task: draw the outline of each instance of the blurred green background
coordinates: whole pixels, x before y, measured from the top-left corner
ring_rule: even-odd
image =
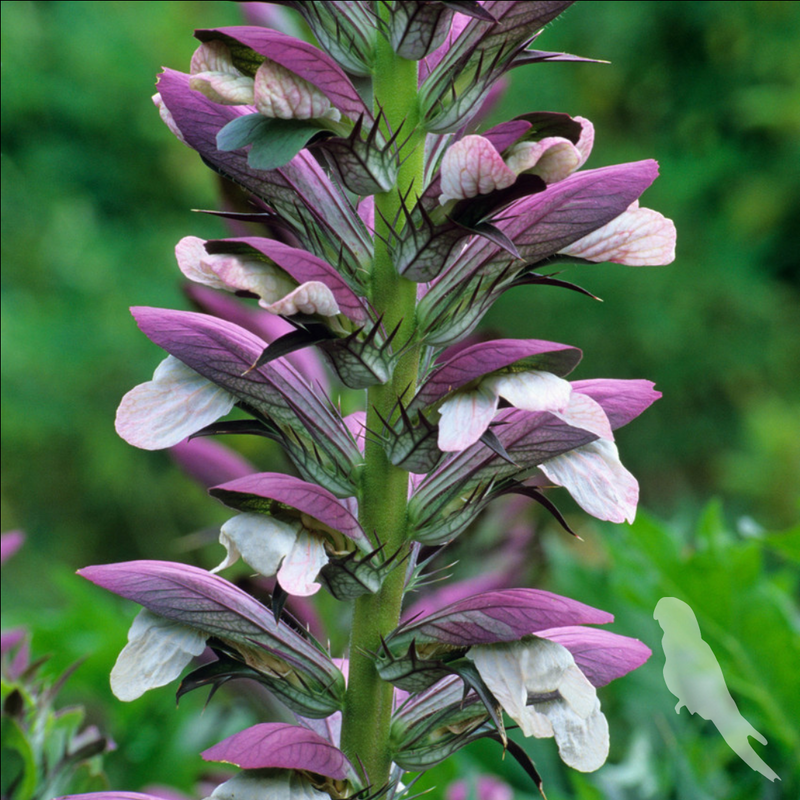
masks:
[[[767,737],[788,768],[798,731],[769,713],[793,695],[785,673],[762,681],[758,658],[742,667],[741,654],[763,646],[761,624],[779,628],[775,670],[791,661],[789,645],[800,626],[791,598],[797,588],[796,553],[777,535],[758,538],[759,530],[782,531],[797,523],[800,484],[800,6],[781,2],[579,2],[551,25],[535,46],[609,60],[611,64],[543,64],[519,69],[493,121],[539,109],[590,117],[598,132],[589,167],[656,157],[662,175],[642,201],[675,220],[678,230],[678,260],[662,268],[571,267],[565,276],[603,298],[603,303],[551,288],[519,288],[501,299],[484,324],[507,335],[563,341],[583,348],[585,357],[575,376],[654,379],[665,398],[618,436],[623,460],[641,482],[643,507],[670,524],[642,521],[633,529],[591,525],[578,515],[586,549],[545,536],[539,553],[548,565],[547,586],[617,612],[630,607],[631,632],[658,648],[651,608],[663,593],[684,594],[701,618],[725,626],[735,593],[694,594],[682,583],[687,562],[703,551],[701,511],[712,496],[723,501],[715,523],[731,559],[746,560],[753,602],[775,606],[774,616],[731,627],[725,656]],[[54,670],[91,651],[94,655],[75,676],[75,695],[120,743],[120,755],[107,759],[114,788],[137,789],[154,779],[188,789],[197,775],[197,741],[213,742],[245,712],[232,710],[222,722],[210,708],[196,725],[201,704],[173,712],[168,688],[130,707],[111,701],[105,676],[125,636],[132,610],[71,577],[74,569],[89,563],[136,558],[182,558],[180,537],[228,518],[223,509],[177,471],[165,454],[136,451],[116,437],[112,420],[121,395],[150,376],[162,353],[139,334],[126,309],[130,304],[187,308],[171,249],[183,235],[224,236],[222,223],[189,209],[216,207],[213,175],[165,129],[149,99],[161,64],[186,70],[195,45],[191,29],[241,23],[237,4],[220,2],[2,2],[2,424],[2,529],[25,528],[29,542],[3,576],[3,622],[30,625],[38,652],[54,651]],[[779,797],[778,790],[726,761],[708,725],[673,773],[657,761],[663,741],[689,740],[702,721],[664,717],[661,740],[640,722],[672,705],[654,657],[639,678],[621,682],[611,702],[631,730],[613,755],[618,763],[639,747],[635,765],[654,763],[653,794],[622,779],[564,778],[554,797],[730,797],[730,774],[743,775],[742,797]],[[722,558],[695,564],[700,580],[735,574]],[[259,468],[277,468],[276,453],[242,443]],[[654,530],[674,549],[641,548],[636,534]],[[165,749],[162,731],[184,731]]]

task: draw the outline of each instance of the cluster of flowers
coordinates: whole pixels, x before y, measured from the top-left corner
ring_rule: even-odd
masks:
[[[262,722],[210,748],[202,757],[242,768],[211,797],[325,798],[395,796],[404,772],[428,769],[478,737],[497,738],[540,780],[532,764],[505,734],[503,710],[527,736],[555,738],[563,762],[581,771],[596,770],[608,757],[608,726],[595,689],[643,664],[650,652],[641,642],[591,626],[612,622],[611,614],[539,589],[505,589],[461,596],[444,607],[399,623],[402,597],[419,576],[419,549],[445,547],[470,526],[494,499],[513,492],[536,500],[564,522],[545,490],[563,486],[588,513],[608,521],[634,520],[639,486],[620,461],[613,434],[660,397],[648,380],[566,380],[583,355],[576,347],[542,340],[480,340],[473,331],[495,299],[519,285],[548,285],[584,291],[551,273],[559,263],[664,264],[674,257],[673,223],[637,202],[658,173],[651,160],[584,171],[595,133],[589,120],[557,113],[535,112],[472,134],[509,69],[577,57],[529,49],[540,32],[569,2],[289,2],[310,27],[322,49],[276,30],[252,26],[196,31],[200,43],[187,74],[165,70],[154,100],[170,131],[249,197],[250,209],[221,211],[245,236],[209,241],[187,236],[175,248],[179,268],[196,285],[189,294],[204,313],[148,308],[132,309],[142,333],[168,353],[151,380],[128,392],[118,409],[117,430],[126,441],[145,449],[169,448],[194,435],[255,434],[280,442],[298,475],[230,472],[209,493],[236,512],[219,533],[227,556],[212,572],[176,563],[146,561],[87,567],[82,576],[143,606],[112,674],[113,692],[124,701],[176,679],[193,658],[210,648],[217,658],[184,678],[180,691],[246,677],[267,687],[297,715],[297,725]],[[283,598],[312,595],[323,587],[341,602],[356,601],[349,670],[311,636],[281,618]],[[240,558],[259,574],[277,579],[272,610],[219,575]],[[344,417],[326,395],[326,380],[310,349],[318,349],[343,385],[364,392],[366,410]],[[392,708],[365,718],[366,683],[389,688]],[[397,606],[391,624],[360,625],[358,607]],[[218,291],[256,300],[259,311]],[[252,236],[244,224],[256,222],[268,235]],[[236,406],[246,418],[222,420]]]

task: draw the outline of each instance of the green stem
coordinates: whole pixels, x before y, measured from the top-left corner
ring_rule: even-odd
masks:
[[[390,240],[392,224],[400,208],[400,198],[411,188],[421,191],[423,169],[424,133],[419,127],[419,109],[417,97],[417,62],[401,59],[379,35],[373,84],[376,110],[383,109],[387,130],[396,131],[400,125],[401,164],[395,189],[375,196],[375,253],[372,270],[370,299],[388,332],[400,325],[393,346],[396,351],[410,345],[396,366],[390,383],[370,388],[367,397],[367,428],[377,433],[383,428],[380,416],[389,420],[399,396],[416,387],[420,347],[413,345],[417,285],[398,276],[385,240]],[[393,687],[379,678],[370,654],[379,652],[382,637],[398,625],[406,573],[402,564],[389,575],[378,593],[356,599],[350,642],[349,680],[342,725],[341,748],[354,764],[363,763],[372,786],[378,788],[386,783],[391,765],[389,740]],[[360,497],[360,521],[367,534],[384,545],[384,555],[389,556],[399,550],[398,562],[408,550],[406,523],[408,473],[392,465],[379,442],[367,439]],[[380,13],[388,13],[385,6],[379,3]]]

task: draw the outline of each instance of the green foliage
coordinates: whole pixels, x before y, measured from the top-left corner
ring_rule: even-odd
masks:
[[[95,728],[84,726],[85,713],[82,707],[55,708],[55,701],[60,688],[73,671],[69,668],[55,680],[44,677],[42,668],[45,659],[29,664],[22,663],[17,653],[13,651],[3,661],[1,698],[2,714],[0,737],[3,764],[2,781],[2,798],[9,800],[42,800],[69,793],[78,793],[108,788],[102,769],[102,755],[110,744]],[[26,649],[27,642],[18,646]]]
[[[771,800],[796,796],[800,788],[800,771],[795,757],[800,747],[800,697],[797,692],[796,664],[800,661],[797,621],[800,615],[796,600],[800,592],[800,527],[781,533],[737,535],[724,520],[719,502],[709,503],[694,526],[666,525],[642,514],[633,526],[602,525],[602,538],[596,531],[583,532],[586,542],[569,539],[554,528],[544,538],[548,576],[546,588],[614,612],[616,619],[610,630],[642,639],[654,652],[644,667],[598,691],[612,733],[609,762],[595,774],[583,775],[562,767],[552,740],[517,739],[536,762],[549,800],[601,800],[696,800],[700,798],[735,800]],[[769,740],[766,747],[752,741],[756,750],[782,780],[773,784],[748,766],[730,749],[712,723],[684,710],[675,714],[676,698],[668,691],[662,675],[665,659],[661,643],[662,629],[652,617],[656,604],[664,596],[675,596],[689,604],[696,614],[704,640],[711,646],[740,713]],[[516,800],[538,797],[530,781],[510,758],[498,770],[496,745],[484,741],[470,745],[440,767],[422,776],[419,788],[438,787],[429,797],[443,797],[442,788],[457,777],[475,780],[479,774],[496,774],[513,786]]]
[[[116,744],[116,749],[105,756],[104,766],[108,779],[103,785],[139,790],[147,786],[164,785],[190,793],[210,768],[198,755],[202,750],[255,722],[254,709],[275,718],[281,713],[266,693],[257,696],[256,706],[246,704],[239,694],[236,682],[218,694],[212,705],[203,710],[207,692],[197,692],[176,703],[174,686],[155,690],[130,703],[122,703],[110,694],[109,673],[125,641],[135,608],[79,578],[61,566],[46,564],[39,568],[39,582],[53,585],[53,597],[34,610],[3,603],[3,629],[25,620],[29,624],[36,653],[52,653],[43,670],[47,677],[45,687],[53,683],[53,677],[80,660],[79,665],[61,692],[64,702],[85,706],[87,719],[96,724]],[[78,723],[78,718],[70,714],[42,739],[50,749],[54,744],[53,731]],[[63,785],[58,792],[47,794],[24,795],[44,800],[68,791]],[[15,559],[14,567],[29,560],[29,551],[23,550]],[[72,783],[69,791],[79,791],[79,784]],[[6,685],[4,680],[3,697],[5,709]],[[4,782],[6,777],[4,749]]]

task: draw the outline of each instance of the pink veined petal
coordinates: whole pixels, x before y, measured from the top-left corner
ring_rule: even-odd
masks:
[[[271,118],[288,119],[302,119],[327,118],[337,122],[341,116],[339,110],[333,107],[328,97],[312,84],[274,61],[266,59],[258,69],[255,76],[255,105],[260,114]]]
[[[219,72],[231,75],[241,75],[240,71],[234,66],[231,51],[227,44],[220,40],[213,40],[201,44],[192,55],[190,70],[191,75],[207,72]]]
[[[175,255],[179,268],[185,277],[192,281],[217,289],[226,289],[225,284],[210,267],[208,262],[209,256],[205,249],[205,240],[195,236],[188,236],[181,239],[175,247]]]
[[[238,74],[234,75],[224,72],[217,72],[207,71],[192,75],[189,82],[189,87],[193,90],[198,91],[214,102],[226,105],[252,105],[254,101],[254,80],[248,76]]]
[[[534,370],[497,375],[484,380],[483,387],[494,392],[505,399],[515,407],[522,410],[535,412],[542,411],[563,411],[568,407],[572,391],[569,382],[549,372]]]
[[[295,289],[298,284],[281,269],[258,258],[243,257],[231,254],[209,254],[205,247],[205,240],[192,236],[187,236],[180,240],[175,249],[176,259],[183,274],[192,281],[214,288],[231,292],[246,291],[257,295],[266,303],[276,302]]]
[[[124,396],[117,411],[115,426],[117,433],[130,444],[143,449],[154,450],[170,447],[230,412],[236,400],[231,394],[207,380],[172,356],[168,356],[157,368],[152,380],[135,387]]]
[[[592,151],[595,137],[595,130],[593,124],[587,119],[577,115],[574,120],[581,123],[582,128],[579,140],[576,145],[576,148],[580,154],[580,161],[577,168],[580,168],[587,161]]]
[[[439,423],[438,446],[443,452],[454,452],[463,450],[478,441],[488,427],[497,409],[498,396],[480,388],[473,391],[459,391],[443,402],[439,410],[441,417]]]
[[[600,439],[545,461],[539,467],[551,481],[567,489],[576,501],[583,509],[597,518],[614,522],[634,522],[639,492],[638,483],[633,475],[624,468],[620,461],[616,445],[604,439]]]
[[[280,585],[290,594],[294,595],[307,596],[315,594],[322,586],[314,581],[321,569],[328,563],[328,559],[324,544],[320,537],[311,532],[301,530],[296,539],[292,548],[285,558],[277,574]]]
[[[560,412],[552,412],[557,417],[571,426],[583,429],[595,434],[601,438],[613,441],[614,438],[610,422],[602,406],[592,398],[577,391],[572,391],[567,408]]]
[[[260,304],[277,302],[295,289],[298,284],[280,268],[256,258],[249,258],[232,255],[215,254],[206,256],[205,262],[213,272],[222,282],[225,289],[229,291],[247,291],[257,295],[262,299]]]
[[[612,221],[558,252],[596,262],[607,261],[632,266],[657,266],[671,263],[675,257],[676,231],[673,222],[654,210],[638,207],[638,201]]]
[[[507,160],[508,167],[516,174],[524,172],[539,175],[548,185],[565,179],[580,166],[582,155],[571,141],[561,137],[547,137],[541,140],[533,142],[524,142],[512,147]]]
[[[282,298],[272,303],[259,302],[261,306],[271,313],[288,316],[299,313],[311,315],[316,314],[329,317],[337,315],[340,310],[333,293],[324,283],[317,281],[309,281],[301,285]]]
[[[254,82],[251,77],[243,75],[234,65],[230,49],[227,44],[219,40],[202,43],[192,56],[190,71],[191,77],[189,83],[191,89],[199,91],[215,103],[238,105],[252,104],[254,100],[253,92]]]
[[[477,135],[467,135],[451,146],[444,155],[441,166],[441,186],[442,192],[438,201],[443,204],[452,199],[459,200],[489,193],[495,190],[508,187],[516,181],[516,174],[508,168],[498,152],[488,139]]]

